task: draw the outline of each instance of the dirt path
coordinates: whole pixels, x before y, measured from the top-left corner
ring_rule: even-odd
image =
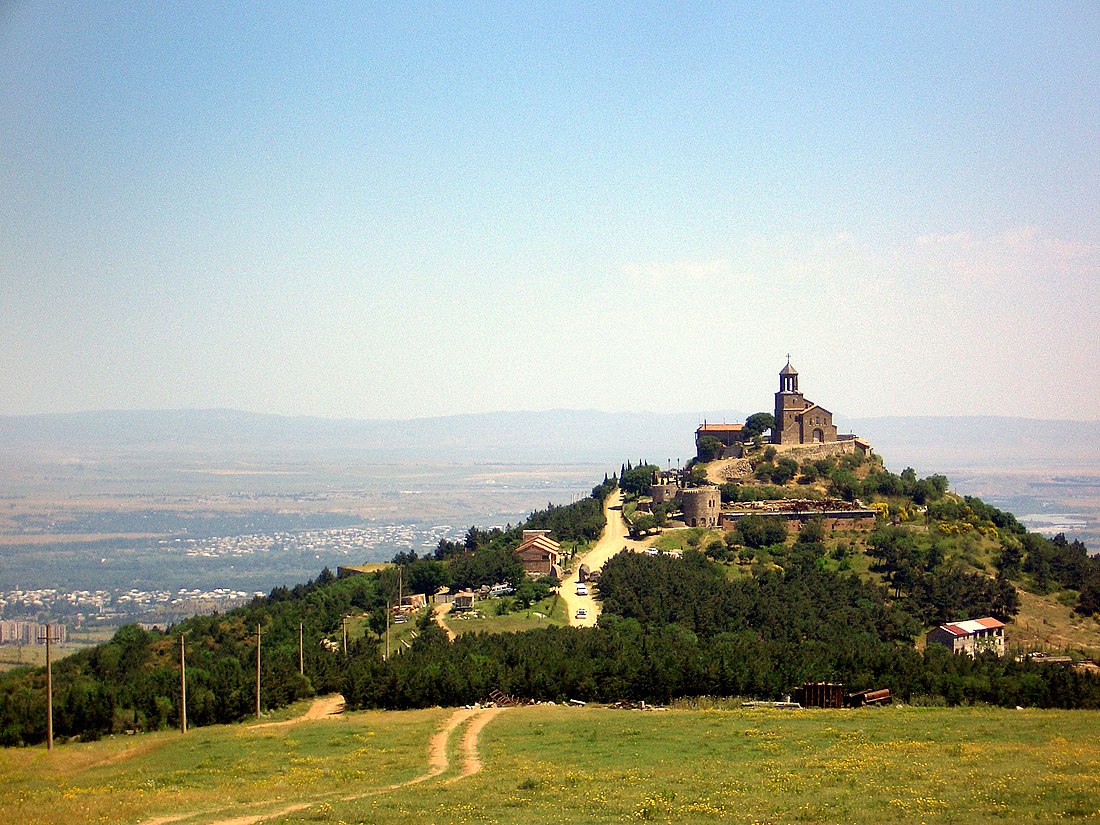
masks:
[[[583,556],[574,560],[573,570],[564,577],[559,592],[566,606],[569,623],[575,626],[595,626],[601,607],[592,595],[576,596],[577,572],[581,564],[587,564],[591,570],[600,568],[613,556],[625,549],[636,551],[650,545],[656,538],[639,541],[631,540],[622,514],[622,493],[616,489],[605,502],[606,525],[598,542]],[[587,617],[579,620],[574,616],[579,608],[585,608]]]
[[[344,697],[338,693],[317,698],[303,715],[288,720],[250,725],[241,733],[261,728],[284,727],[304,722],[338,718],[344,711]]]
[[[278,809],[259,813],[248,813],[229,818],[212,820],[209,825],[252,825],[305,810],[325,800],[353,801],[410,786],[438,777],[449,769],[448,744],[454,731],[468,722],[462,741],[464,764],[460,773],[447,782],[455,782],[480,772],[483,766],[478,750],[478,739],[483,729],[504,708],[461,708],[454,711],[444,724],[429,740],[427,771],[409,780],[360,793],[343,796],[328,794],[312,800],[290,804]],[[146,820],[143,825],[165,825],[210,815],[215,812],[206,811],[167,816]],[[268,724],[283,725],[307,720],[308,713],[294,720]],[[310,714],[320,704],[320,700],[310,710]],[[329,702],[321,706],[331,708],[333,703]],[[325,718],[323,713],[313,719]],[[250,726],[250,730],[263,726]],[[328,701],[334,697],[325,697]]]
[[[453,731],[478,711],[463,708],[455,711],[443,728],[432,737],[429,744],[429,770],[420,776],[406,782],[388,786],[389,790],[428,780],[445,772],[449,765],[447,747],[450,736]]]
[[[501,708],[491,708],[483,711],[470,722],[463,737],[462,745],[465,757],[463,769],[459,775],[448,781],[452,783],[480,772],[483,766],[478,751],[478,738],[484,727],[497,715],[505,709]]]
[[[441,605],[435,605],[434,616],[434,620],[447,634],[449,640],[453,641],[457,634],[448,626],[443,617],[450,612],[454,603],[448,602]]]

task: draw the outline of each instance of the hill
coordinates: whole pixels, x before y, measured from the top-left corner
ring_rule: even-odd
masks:
[[[912,644],[930,624],[989,613],[1008,619],[1020,609],[1014,580],[1041,593],[1058,593],[1079,580],[1078,607],[1097,593],[1097,571],[1078,546],[1027,533],[1010,514],[946,491],[946,479],[889,474],[876,461],[851,461],[812,481],[839,496],[878,498],[880,522],[869,535],[843,530],[825,534],[812,521],[795,535],[772,536],[764,524],[751,537],[744,519],[725,537],[709,538],[705,530],[683,531],[684,557],[621,553],[606,564],[598,588],[604,611],[596,629],[548,626],[512,634],[466,633],[451,641],[427,611],[398,640],[387,632],[389,609],[401,593],[433,593],[443,583],[459,589],[510,581],[516,593],[500,603],[500,611],[523,610],[551,594],[553,580],[529,581],[513,554],[521,529],[471,529],[461,543],[444,539],[428,558],[402,552],[384,571],[337,580],[326,571],[311,583],[275,590],[225,614],[188,619],[165,634],[124,626],[110,642],[67,659],[55,667],[55,718],[58,735],[92,738],[126,729],[155,730],[179,723],[179,636],[188,659],[188,719],[200,725],[244,719],[257,705],[271,710],[316,693],[340,690],[351,708],[452,706],[481,701],[497,690],[534,699],[612,702],[621,699],[659,701],[706,694],[777,697],[808,680],[842,681],[852,690],[884,686],[905,701],[927,696],[943,702],[1100,709],[1100,679],[1081,671],[1008,658],[951,656],[938,647],[921,652]],[[21,670],[0,679],[0,736],[5,745],[41,741],[45,734],[42,670]],[[597,539],[604,524],[601,503],[617,482],[612,478],[579,502],[534,513],[521,527],[551,530],[570,550]],[[628,493],[656,468],[632,467],[621,478]],[[262,635],[262,693],[253,690],[257,627]]]

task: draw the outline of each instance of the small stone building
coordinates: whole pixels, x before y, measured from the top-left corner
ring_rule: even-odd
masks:
[[[772,443],[779,445],[832,443],[838,440],[837,429],[833,423],[831,412],[805,398],[798,388],[798,374],[789,361],[780,373],[780,389],[775,395],[775,426],[772,431]]]
[[[463,611],[473,609],[475,594],[471,591],[462,591],[455,594],[453,600],[453,611]]]
[[[992,651],[999,656],[1004,656],[1004,624],[995,618],[987,617],[981,619],[957,622],[939,626],[926,634],[926,644],[943,644],[955,653],[964,653],[973,657],[981,652]]]
[[[704,487],[680,489],[679,494],[684,523],[687,527],[716,527],[719,523],[721,508],[721,495],[718,487]]]

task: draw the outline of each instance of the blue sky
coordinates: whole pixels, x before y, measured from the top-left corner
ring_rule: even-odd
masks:
[[[513,4],[133,4],[8,2],[0,11],[0,415],[85,410],[225,407],[290,414],[384,418],[553,407],[669,411],[768,408],[788,351],[812,399],[848,416],[982,413],[1095,420],[1100,391],[1100,53],[1100,7],[1093,3],[851,4],[843,12],[816,4]]]

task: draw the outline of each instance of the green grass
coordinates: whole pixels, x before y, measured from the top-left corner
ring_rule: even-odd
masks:
[[[510,612],[503,615],[495,615],[500,599],[489,599],[475,603],[477,616],[451,613],[445,617],[446,624],[457,634],[480,632],[497,633],[522,631],[553,625],[564,625],[568,623],[564,601],[556,596],[551,596],[546,599],[533,603],[531,607],[518,612]]]
[[[452,786],[425,785],[413,800],[401,795],[378,796],[366,810],[361,802],[334,804],[328,821],[368,821],[376,823],[470,822],[615,823],[627,821],[695,822],[976,822],[1047,821],[1100,814],[1100,795],[1093,777],[1100,766],[1100,748],[1092,740],[1100,730],[1097,714],[1014,712],[1000,710],[880,709],[856,712],[688,711],[639,712],[599,709],[533,708],[506,712],[483,735],[487,771],[463,781],[460,796]]]
[[[657,538],[653,545],[657,549],[664,552],[692,548],[705,549],[710,542],[716,539],[723,540],[725,535],[724,531],[714,529],[697,528],[680,528],[664,530]]]
[[[451,714],[449,710],[355,713],[334,721],[303,723],[282,728],[220,727],[61,746],[51,754],[40,748],[0,751],[0,823],[135,822],[161,816],[198,813],[187,822],[208,822],[245,813],[274,812],[298,802],[309,806],[274,821],[414,825],[418,823],[617,823],[627,821],[691,823],[796,823],[1045,822],[1100,817],[1100,715],[1094,712],[902,707],[845,711],[784,711],[725,709],[717,702],[712,709],[647,711],[541,706],[506,710],[481,733],[482,772],[455,782],[460,762],[461,727],[450,738],[451,766],[440,778],[388,790],[427,771],[427,741]]]
[[[352,786],[376,787],[407,780],[423,771],[426,750],[421,746],[449,712],[437,709],[396,714],[381,712],[350,714],[345,718],[283,727],[223,726],[194,729],[184,736],[172,731],[135,737],[116,737],[96,743],[60,746],[51,753],[42,748],[0,750],[0,766],[6,780],[0,787],[0,823],[26,823],[134,822],[171,813],[238,810],[238,806],[255,806],[260,809],[277,799],[319,799]]]

